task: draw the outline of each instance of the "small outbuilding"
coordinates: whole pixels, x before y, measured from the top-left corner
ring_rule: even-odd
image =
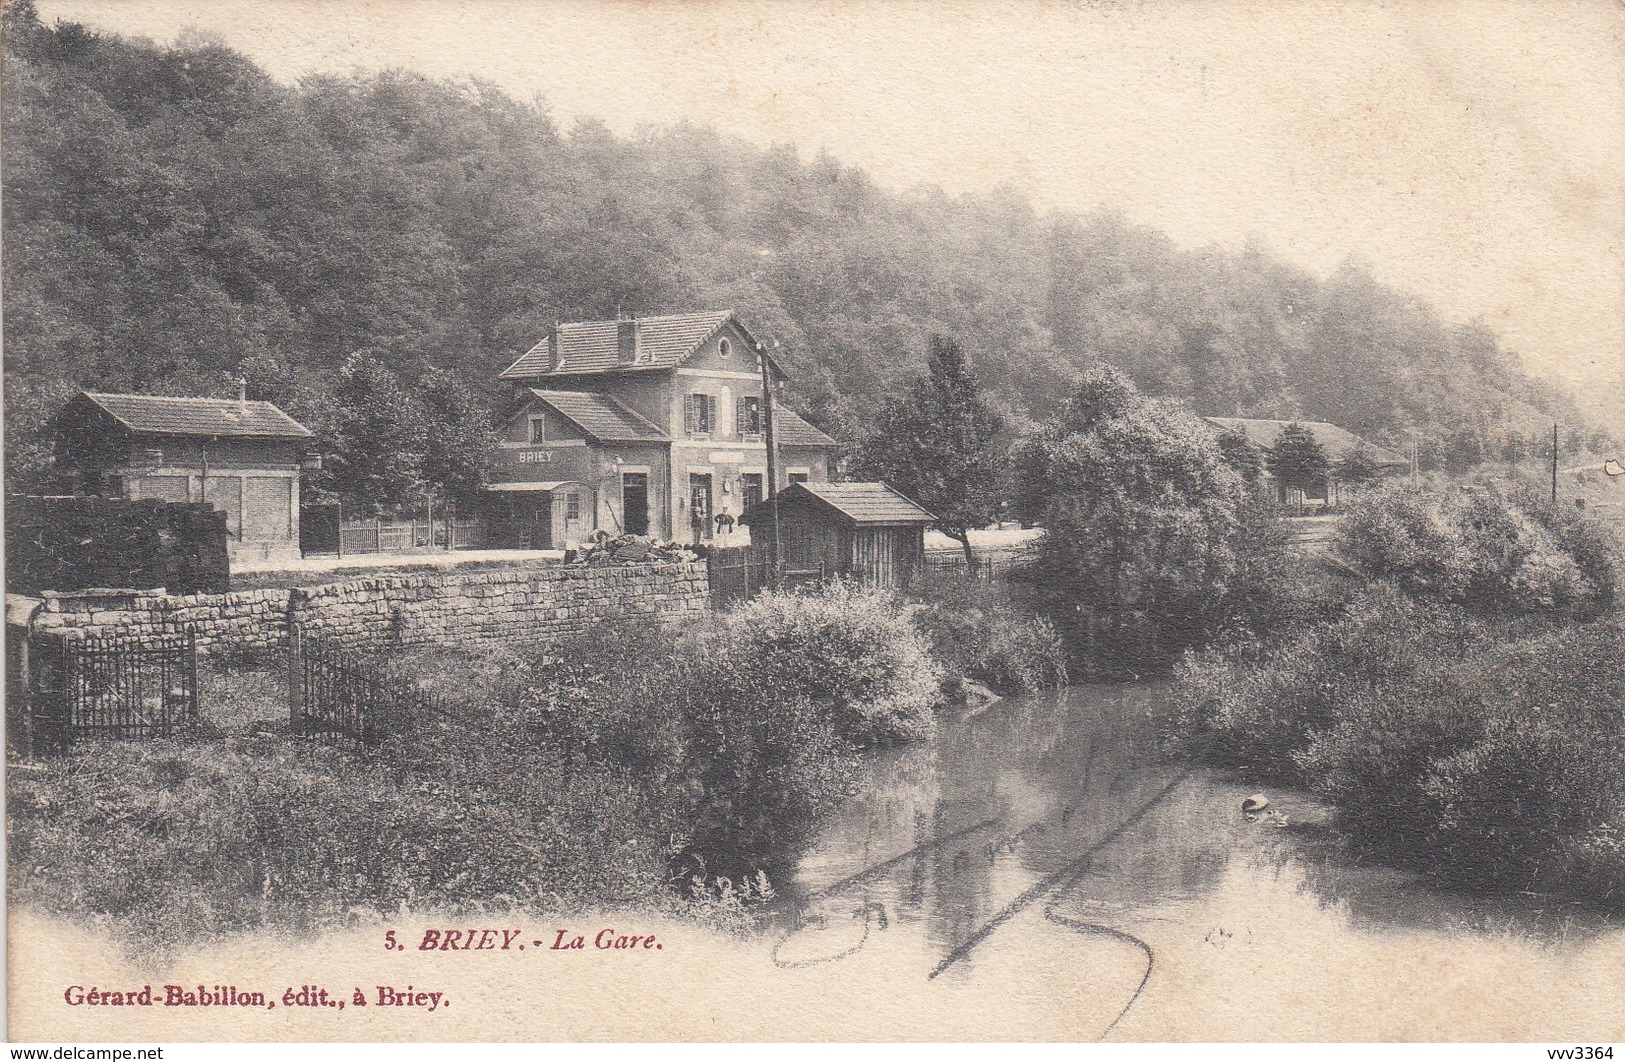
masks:
[[[778,535],[786,570],[815,570],[863,579],[884,586],[900,586],[924,561],[924,529],[937,521],[935,515],[884,482],[797,483],[786,487],[777,494]],[[774,499],[769,498],[746,509],[739,520],[752,528],[753,541],[763,542],[772,534]]]
[[[75,494],[209,504],[226,515],[230,560],[299,558],[299,479],[312,433],[270,402],[222,399],[101,393],[86,391],[73,398],[56,418],[58,468],[72,476]]]

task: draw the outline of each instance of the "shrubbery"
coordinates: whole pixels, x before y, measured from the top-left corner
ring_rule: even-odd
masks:
[[[883,591],[834,581],[818,594],[764,594],[723,616],[713,637],[741,656],[741,677],[809,700],[828,709],[840,735],[858,745],[920,739],[930,734],[934,726],[933,710],[940,698],[942,672],[931,658],[929,644],[911,622],[918,609]]]
[[[924,577],[913,585],[909,595],[921,602],[914,621],[930,642],[931,654],[950,678],[966,676],[1002,694],[1017,694],[1058,687],[1067,683],[1066,653],[1058,635],[1048,621],[1014,607],[1003,584],[966,578],[962,572]]]
[[[950,665],[1012,692],[1060,681],[1057,641],[1042,623],[1022,618],[987,587],[962,584],[964,597],[924,607],[874,589],[836,584],[817,594],[767,594],[695,630],[678,632],[647,622],[612,625],[544,647],[397,651],[374,661],[382,681],[437,693],[445,707],[391,720],[384,745],[364,754],[268,732],[187,742],[104,743],[14,773],[11,794],[12,900],[111,924],[127,942],[160,949],[185,939],[264,927],[311,928],[408,908],[451,910],[486,904],[543,910],[634,903],[673,906],[730,926],[772,893],[772,883],[849,782],[857,747],[926,736],[942,696],[942,670],[932,659],[933,642],[945,648]],[[257,702],[231,708],[238,726],[269,729]]]
[[[930,731],[940,676],[906,608],[882,593],[837,586],[824,595],[766,595],[702,631],[679,634],[653,624],[621,623],[537,650],[413,651],[378,660],[384,680],[434,691],[446,702],[442,712],[395,719],[384,745],[365,756],[271,733],[194,742],[105,743],[14,774],[11,796],[12,900],[111,924],[128,943],[159,949],[185,939],[264,927],[309,928],[397,910],[461,909],[486,904],[544,909],[634,903],[678,906],[733,925],[746,899],[771,896],[771,882],[848,782],[855,744],[918,737]]]
[[[1342,618],[1314,626],[1275,648],[1241,644],[1189,657],[1180,669],[1179,695],[1187,724],[1211,730],[1221,757],[1309,787],[1334,802],[1350,835],[1401,862],[1470,883],[1564,888],[1615,908],[1625,901],[1625,653],[1625,626],[1617,616],[1577,625],[1485,619],[1447,602],[1414,599],[1394,589],[1379,588],[1357,599]]]
[[[1607,610],[1615,595],[1616,577],[1610,546],[1602,530],[1570,513],[1537,503],[1514,500],[1491,486],[1451,496],[1429,493],[1407,485],[1397,485],[1356,498],[1334,536],[1334,554],[1364,576],[1393,582],[1410,594],[1459,603],[1477,612],[1592,616]]]
[[[783,857],[842,789],[850,763],[829,710],[757,669],[747,648],[722,638],[690,637],[682,641],[659,626],[625,623],[560,641],[541,653],[491,650],[502,674],[465,686],[452,687],[441,667],[415,668],[442,693],[461,700],[450,717],[406,728],[385,753],[405,771],[422,762],[444,763],[452,774],[489,787],[502,800],[545,807],[547,796],[529,791],[549,778],[565,789],[593,788],[605,779],[642,799],[617,821],[628,835],[657,835],[671,870],[685,878],[695,869],[741,878],[764,868],[776,875]]]

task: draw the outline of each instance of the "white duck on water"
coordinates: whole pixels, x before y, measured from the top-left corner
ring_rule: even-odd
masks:
[[[1269,798],[1261,792],[1248,797],[1243,801],[1241,809],[1245,820],[1250,823],[1258,821],[1262,817],[1278,828],[1284,828],[1288,823],[1287,816],[1277,809],[1271,808]]]

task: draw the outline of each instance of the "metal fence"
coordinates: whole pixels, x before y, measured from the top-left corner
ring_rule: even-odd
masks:
[[[370,666],[359,652],[325,645],[292,632],[290,636],[290,721],[293,734],[331,743],[355,741],[372,748],[424,717],[441,714],[446,708],[442,697],[389,680]]]
[[[32,754],[68,751],[76,741],[91,738],[152,738],[173,736],[195,728],[199,721],[196,641],[191,632],[136,641],[91,642],[78,639],[54,639],[53,649],[39,654],[39,667],[27,692],[26,752]]]

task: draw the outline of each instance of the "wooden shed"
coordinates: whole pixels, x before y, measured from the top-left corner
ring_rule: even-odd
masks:
[[[868,580],[883,586],[900,586],[924,560],[924,529],[936,521],[935,515],[883,482],[799,483],[789,485],[777,494],[779,538],[786,570],[821,570]],[[748,508],[740,520],[751,527],[753,541],[763,543],[772,533],[774,499],[765,500]]]

